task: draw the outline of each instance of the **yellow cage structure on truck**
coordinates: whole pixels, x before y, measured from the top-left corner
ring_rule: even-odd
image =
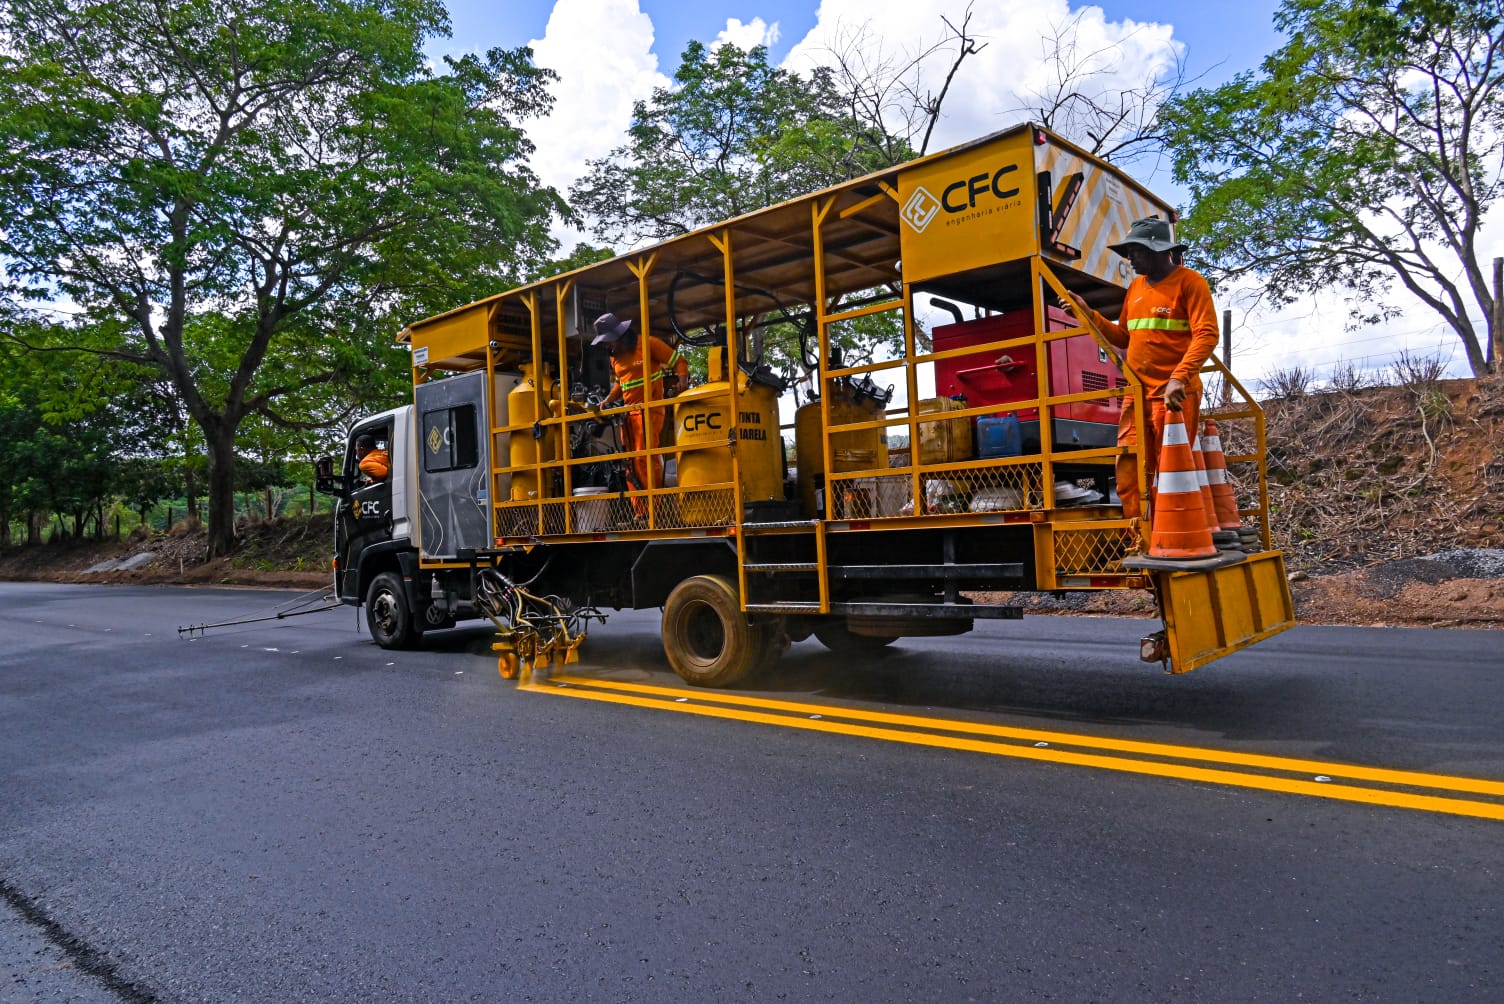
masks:
[[[1110,315],[1121,305],[1129,271],[1105,245],[1142,216],[1173,218],[1172,209],[1110,165],[1037,126],[1025,125],[416,322],[400,335],[411,351],[414,404],[357,422],[342,460],[322,464],[320,486],[337,496],[335,589],[347,603],[363,604],[375,639],[394,648],[467,617],[492,619],[502,676],[575,659],[587,625],[612,609],[663,608],[663,647],[674,670],[692,685],[733,686],[811,633],[836,652],[868,652],[904,636],[961,634],[979,619],[1019,619],[1011,594],[1030,591],[1152,590],[1164,629],[1142,643],[1141,656],[1183,673],[1291,627],[1294,616],[1281,553],[1270,548],[1262,411],[1214,357],[1207,382],[1226,389],[1221,407],[1202,406],[1249,449],[1227,457],[1244,529],[1215,560],[1181,564],[1144,559],[1148,527],[1123,515],[1113,490],[1117,414],[1126,400],[1143,428],[1144,390],[1098,334],[1053,304],[1069,289]],[[698,361],[704,380],[676,397],[648,371],[641,404],[601,408],[613,379],[606,347],[593,345],[593,319],[608,311]],[[846,359],[839,348],[855,330],[884,326],[900,349],[873,359]],[[390,452],[391,477],[362,485],[355,443],[365,435]],[[768,365],[767,344],[797,345],[807,372],[791,386]],[[661,415],[664,434],[631,450],[621,428],[634,414],[645,430]]]

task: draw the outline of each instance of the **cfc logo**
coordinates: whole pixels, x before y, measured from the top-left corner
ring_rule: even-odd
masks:
[[[976,210],[980,204],[990,200],[1004,201],[1018,196],[1021,190],[1016,185],[1005,187],[1018,167],[1017,163],[1004,165],[993,171],[985,171],[963,179],[957,179],[946,184],[938,198],[923,186],[917,187],[903,207],[901,217],[917,233],[922,233],[942,210],[948,214],[958,214]]]
[[[922,233],[941,208],[939,201],[921,185],[914,192],[903,208],[902,217],[917,233]]]
[[[1002,185],[1004,177],[1018,169],[1018,164],[1007,164],[991,174],[981,173],[964,180],[955,181],[945,188],[941,197],[942,206],[948,213],[959,213],[976,207],[980,196],[990,195],[999,200],[1005,200],[1018,195],[1020,190],[1016,187],[1004,189]]]
[[[720,430],[724,427],[722,423],[722,415],[718,412],[692,412],[684,416],[681,422],[681,431],[687,433],[693,433],[703,430]]]

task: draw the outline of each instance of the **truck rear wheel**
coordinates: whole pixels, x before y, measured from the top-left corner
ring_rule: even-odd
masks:
[[[737,588],[724,576],[702,575],[683,580],[670,594],[664,606],[662,634],[666,654],[672,667],[681,678],[694,686],[725,687],[733,685],[767,664],[774,644],[774,633],[765,626],[752,624],[741,610]]]
[[[368,627],[374,640],[384,649],[405,649],[413,647],[421,637],[421,629],[407,601],[406,591],[399,575],[392,572],[384,572],[375,577],[367,593],[365,602]]]

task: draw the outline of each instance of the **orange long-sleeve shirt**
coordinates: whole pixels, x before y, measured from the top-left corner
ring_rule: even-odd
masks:
[[[1219,331],[1215,308],[1206,279],[1193,270],[1179,265],[1169,275],[1153,285],[1143,276],[1136,276],[1127,290],[1119,322],[1115,323],[1093,310],[1093,320],[1111,343],[1126,350],[1126,364],[1142,379],[1148,397],[1162,396],[1168,379],[1179,378],[1189,391],[1200,391],[1199,371],[1218,343]]]
[[[633,349],[611,356],[611,366],[618,385],[620,400],[629,405],[644,401],[645,389],[642,367],[642,339]],[[648,336],[652,370],[647,377],[654,381],[662,381],[671,370],[675,376],[684,377],[688,372],[688,362],[678,352],[657,336]],[[663,395],[660,389],[654,396],[661,399]],[[612,393],[613,398],[619,395]]]
[[[365,454],[358,464],[359,470],[365,475],[375,480],[384,480],[389,474],[390,470],[388,450],[380,449],[373,449]]]

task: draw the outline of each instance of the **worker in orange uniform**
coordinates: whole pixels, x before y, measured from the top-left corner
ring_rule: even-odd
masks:
[[[375,445],[376,441],[371,435],[363,434],[358,437],[356,443],[356,456],[360,472],[369,481],[373,482],[386,480],[390,471],[389,453],[384,449],[377,449]]]
[[[596,336],[591,344],[609,346],[615,383],[601,405],[608,408],[619,401],[629,406],[682,392],[688,385],[688,361],[657,336],[647,335],[647,366],[650,372],[645,372],[641,338],[631,331],[631,320],[619,321],[613,313],[605,313],[594,321]],[[646,408],[627,414],[626,450],[635,451],[655,446],[660,442],[666,414],[666,408]],[[639,489],[647,489],[649,462],[653,470],[652,486],[661,488],[663,481],[662,455],[632,457],[632,469]],[[634,503],[638,516],[647,513],[646,499],[637,499]],[[644,436],[644,417],[646,413],[649,435]]]
[[[1206,279],[1177,261],[1185,246],[1174,241],[1170,223],[1155,216],[1133,222],[1126,237],[1109,248],[1126,258],[1137,274],[1129,286],[1116,324],[1088,306],[1079,294],[1067,293],[1076,315],[1091,320],[1112,345],[1126,349],[1126,365],[1143,382],[1151,427],[1147,447],[1146,466],[1151,493],[1161,448],[1167,411],[1181,411],[1188,434],[1196,436],[1201,390],[1199,371],[1218,343],[1219,331],[1215,308]],[[1142,516],[1135,457],[1131,451],[1117,460],[1116,483],[1124,517]],[[1119,421],[1117,445],[1132,448],[1138,443],[1131,400],[1125,399]]]

